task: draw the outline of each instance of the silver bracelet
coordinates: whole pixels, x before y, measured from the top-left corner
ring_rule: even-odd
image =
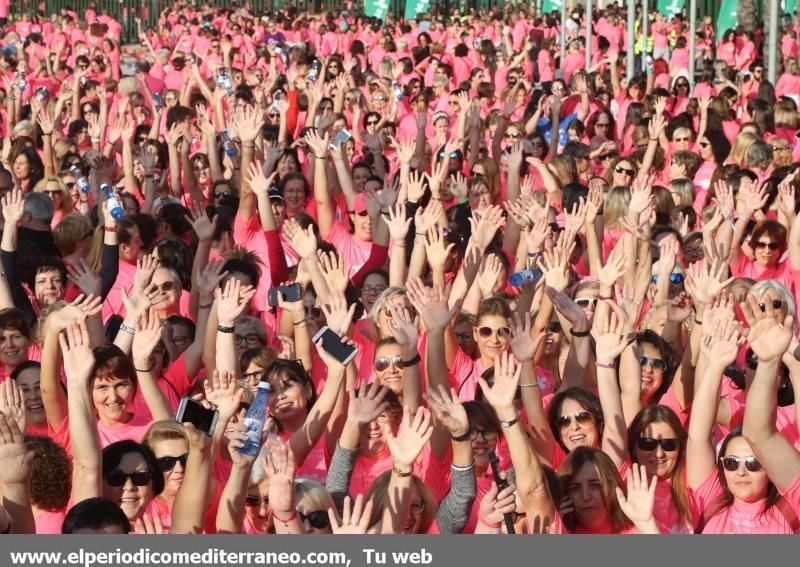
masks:
[[[119,330],[129,334],[132,336],[135,334],[135,328],[129,326],[124,323],[121,323],[120,326]]]
[[[475,468],[475,462],[473,461],[474,462],[467,466],[459,466],[452,464],[451,465],[451,469],[454,471],[459,471],[466,472],[471,470]]]

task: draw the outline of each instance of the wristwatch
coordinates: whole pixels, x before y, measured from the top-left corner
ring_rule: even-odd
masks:
[[[502,427],[505,428],[509,428],[519,422],[520,418],[520,414],[518,412],[517,414],[513,419],[509,420],[501,420],[500,422]]]

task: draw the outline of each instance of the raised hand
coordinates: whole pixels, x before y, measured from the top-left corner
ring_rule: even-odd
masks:
[[[133,288],[134,292],[139,291],[144,291],[150,284],[155,271],[160,265],[157,255],[154,253],[150,255],[140,255],[137,261],[137,269],[134,278],[134,284]]]
[[[423,407],[418,408],[413,417],[408,406],[404,407],[402,420],[397,436],[393,433],[389,424],[384,424],[384,431],[389,449],[392,455],[395,466],[403,472],[411,472],[415,462],[432,435],[433,430],[430,413]]]
[[[779,312],[774,309],[772,302],[768,300],[761,303],[752,295],[748,294],[747,298],[740,306],[743,314],[750,328],[747,335],[748,342],[754,353],[760,361],[768,361],[779,359],[786,350],[793,336],[793,323],[794,319],[792,315],[788,315],[781,320]]]
[[[585,199],[581,198],[578,203],[574,204],[572,210],[566,214],[565,223],[565,228],[572,233],[576,234],[583,230],[586,223],[587,208]]]
[[[87,328],[84,320],[72,323],[67,326],[65,332],[59,335],[59,343],[62,351],[64,372],[69,383],[88,386],[95,362],[95,358],[91,347]]]
[[[16,422],[17,426],[20,431],[24,432],[26,428],[26,413],[24,401],[22,393],[14,380],[6,379],[0,386],[0,414],[5,415],[7,419]]]
[[[186,216],[186,220],[191,224],[194,231],[197,235],[199,240],[203,242],[209,242],[213,240],[217,225],[217,216],[210,219],[204,206],[195,204]]]
[[[400,346],[404,348],[412,348],[416,350],[419,337],[419,314],[412,318],[409,310],[405,307],[398,307],[389,305],[388,309],[390,310],[392,316],[389,325],[391,334]]]
[[[428,229],[426,240],[426,254],[427,260],[432,269],[443,269],[451,252],[456,245],[452,243],[448,243],[445,239],[444,228],[437,225],[435,225]]]
[[[79,258],[78,263],[67,266],[68,277],[84,294],[89,295],[100,296],[102,289],[102,281],[99,273],[94,271],[83,258]]]
[[[145,512],[142,516],[134,521],[132,533],[140,535],[161,535],[169,532],[163,528],[164,527],[158,514],[152,514]]]
[[[304,230],[295,219],[290,219],[283,223],[283,232],[284,236],[301,259],[307,259],[311,258],[316,254],[317,248],[317,240],[313,225],[310,225]]]
[[[744,344],[745,340],[741,324],[736,321],[728,320],[716,325],[709,337],[704,337],[705,348],[713,355],[709,360],[709,364],[719,365],[725,368],[736,361],[740,347]]]
[[[132,346],[132,355],[136,368],[148,368],[148,360],[151,354],[162,338],[164,328],[158,316],[154,313],[149,313],[145,312],[140,318],[137,324]]]
[[[377,419],[390,405],[384,400],[388,392],[388,388],[377,383],[367,384],[363,382],[359,390],[348,390],[349,401],[347,412],[347,419],[358,426],[364,426]]]
[[[388,209],[388,219],[385,221],[389,229],[391,241],[403,244],[413,219],[407,217],[405,203],[397,203],[395,206]]]
[[[19,189],[13,189],[4,196],[2,198],[2,211],[5,222],[12,226],[16,226],[22,218],[24,214],[24,197],[23,192]]]
[[[480,249],[484,250],[489,246],[498,230],[505,225],[505,218],[502,214],[502,208],[498,206],[492,206],[483,210],[480,220],[477,223],[471,216],[470,220],[472,240]]]
[[[627,495],[619,486],[615,489],[620,507],[624,513],[642,533],[658,533],[653,516],[653,510],[655,498],[655,492],[658,478],[654,475],[648,485],[646,466],[633,464],[627,478]]]
[[[522,362],[533,359],[541,341],[544,337],[544,333],[540,333],[534,337],[532,334],[532,327],[531,314],[527,311],[524,316],[518,313],[514,313],[512,317],[508,321],[511,337],[509,341],[509,345],[514,356],[519,362]]]
[[[203,385],[204,387],[205,399],[216,407],[220,415],[220,422],[225,423],[238,412],[244,393],[244,389],[237,387],[236,380],[234,374],[228,371],[222,371],[214,370],[212,376],[207,378]]]
[[[703,304],[707,304],[710,299],[731,282],[734,278],[729,278],[725,279],[728,274],[728,264],[720,259],[711,260],[707,258],[689,266],[687,270],[687,276],[685,280],[685,286],[695,303]]]
[[[280,516],[285,518],[295,512],[294,483],[296,467],[294,455],[289,445],[279,439],[276,444],[271,445],[269,455],[264,457],[264,469],[269,480],[269,488],[268,495],[271,509]]]
[[[356,304],[348,304],[345,294],[337,290],[331,290],[329,294],[328,303],[322,305],[321,308],[325,316],[326,322],[328,327],[339,335],[344,336],[348,333],[354,316]]]
[[[600,270],[598,274],[598,278],[602,286],[613,289],[616,283],[626,272],[626,263],[627,259],[620,247],[616,247],[610,255],[606,263]]]
[[[321,336],[315,344],[318,353],[329,370],[336,368],[343,369],[344,365],[337,359],[326,351],[323,346],[323,341]],[[350,347],[355,347],[355,344],[343,334],[338,334],[344,344]]]
[[[457,302],[452,308],[449,307],[447,294],[439,285],[432,288],[426,287],[419,278],[412,278],[407,283],[407,295],[412,304],[421,315],[426,328],[429,332],[435,330],[442,331],[447,327],[460,309],[461,303]]]
[[[364,506],[365,495],[359,494],[356,498],[351,510],[351,499],[349,495],[344,497],[343,518],[340,520],[334,508],[329,508],[328,513],[333,533],[336,535],[343,534],[366,534],[370,526],[370,522],[373,506],[373,502],[371,498]]]
[[[607,365],[614,365],[616,360],[625,349],[629,343],[625,331],[624,319],[617,314],[616,307],[611,301],[607,301],[611,309],[603,320],[596,320],[594,326],[593,333],[596,343],[596,351],[598,354],[598,362]]]
[[[327,132],[323,138],[314,130],[308,130],[305,136],[305,140],[308,146],[313,151],[315,158],[326,158],[329,145],[329,135]]]
[[[223,278],[227,276],[228,272],[223,270],[224,263],[220,261],[215,262],[209,262],[197,276],[196,286],[200,296],[206,302],[213,300],[215,292]]]
[[[557,312],[572,324],[572,330],[578,332],[589,330],[589,323],[585,311],[573,300],[565,294],[546,285],[545,292],[553,304]]]
[[[321,271],[330,290],[338,291],[344,293],[347,288],[349,278],[345,270],[345,265],[342,257],[339,253],[320,253]]]
[[[425,233],[432,227],[436,225],[442,211],[442,206],[440,201],[431,201],[424,209],[420,208],[415,214],[415,230],[420,233]]]
[[[479,273],[477,281],[482,297],[486,299],[493,296],[498,283],[498,280],[503,270],[503,266],[496,254],[490,254],[485,257],[484,262]]]
[[[461,437],[469,431],[469,423],[467,414],[463,404],[460,403],[456,392],[453,388],[448,389],[441,385],[437,390],[431,389],[426,395],[428,406],[435,422],[448,430],[452,437]]]
[[[512,355],[507,352],[503,352],[496,358],[494,368],[494,383],[491,387],[482,376],[478,378],[478,382],[483,392],[486,399],[495,409],[499,414],[504,411],[515,410],[514,401],[517,391],[522,370],[522,366],[516,364]]]
[[[26,449],[23,432],[18,426],[17,421],[0,413],[0,480],[6,486],[14,484],[25,484],[29,482],[32,472],[34,453]]]
[[[231,326],[236,319],[242,315],[249,305],[252,298],[255,294],[256,290],[251,286],[242,286],[241,282],[235,278],[231,278],[226,282],[224,290],[216,289],[215,292],[218,316],[221,325],[226,326]]]

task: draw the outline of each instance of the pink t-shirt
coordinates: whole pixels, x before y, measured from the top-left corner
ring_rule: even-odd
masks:
[[[393,466],[393,459],[387,448],[384,454],[377,458],[373,458],[360,451],[354,466],[348,493],[354,498],[361,494],[366,494],[374,481],[383,473],[391,470]],[[449,489],[449,463],[437,462],[430,449],[429,445],[426,445],[414,466],[414,474],[422,480],[437,500],[441,500]]]
[[[43,511],[36,513],[34,518],[36,529],[36,534],[62,534],[61,530],[64,519],[66,516],[66,510],[58,510],[56,511]]]
[[[342,256],[351,277],[357,273],[369,258],[372,247],[372,242],[367,242],[357,238],[343,225],[337,221],[332,224],[330,230],[325,239],[336,247]]]
[[[135,265],[120,259],[117,278],[108,295],[103,305],[102,316],[105,323],[112,315],[117,314],[124,315],[124,306],[121,291],[124,289],[129,295],[133,286],[136,269]]]

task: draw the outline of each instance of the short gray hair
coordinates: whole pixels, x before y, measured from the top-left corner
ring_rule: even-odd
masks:
[[[29,213],[33,221],[50,224],[54,215],[54,208],[52,200],[45,193],[29,192],[24,196],[24,213]]]

